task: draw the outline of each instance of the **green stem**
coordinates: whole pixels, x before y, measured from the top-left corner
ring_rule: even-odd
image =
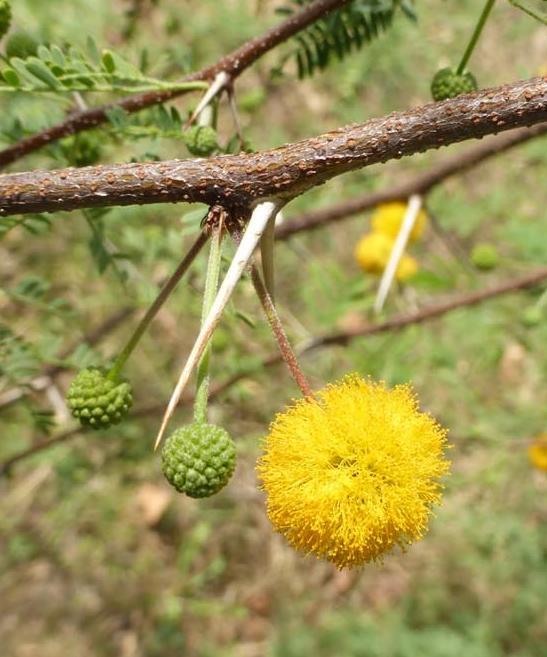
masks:
[[[221,261],[221,248],[223,228],[220,224],[214,231],[211,243],[203,301],[201,323],[203,325],[209,313],[215,298],[218,287]],[[209,391],[209,369],[210,361],[211,345],[209,342],[198,364],[197,371],[197,384],[196,395],[194,403],[194,421],[206,423],[207,419],[207,407]]]
[[[459,76],[463,73],[474,49],[495,2],[495,0],[486,0],[486,2],[481,15],[476,25],[473,33],[456,72]]]
[[[192,246],[175,271],[164,285],[156,298],[142,319],[122,351],[118,356],[108,374],[108,378],[115,381],[118,377],[123,367],[151,322],[163,305],[198,254],[208,239],[206,232],[202,231]]]

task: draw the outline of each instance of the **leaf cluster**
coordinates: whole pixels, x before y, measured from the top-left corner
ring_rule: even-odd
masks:
[[[342,60],[352,52],[360,50],[364,45],[378,37],[390,27],[397,12],[400,11],[415,21],[416,17],[411,0],[354,0],[354,1],[318,20],[306,30],[298,33],[294,38],[298,45],[289,57],[295,59],[299,78],[310,77],[319,70],[323,70],[335,59]],[[292,14],[304,5],[308,4],[310,0],[291,0],[291,5],[280,7],[278,13],[288,15]]]
[[[56,45],[39,45],[35,55],[9,58],[9,65],[1,71],[0,84],[0,92],[20,91],[37,93],[44,92],[112,92],[116,91],[131,92],[190,89],[196,89],[207,86],[202,82],[184,83],[172,83],[146,76],[142,70],[115,52],[105,49],[101,52],[93,39],[88,38],[87,47],[83,52],[72,46],[63,49]]]

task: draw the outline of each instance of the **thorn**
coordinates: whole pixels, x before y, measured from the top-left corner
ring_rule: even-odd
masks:
[[[199,115],[211,102],[219,93],[229,85],[231,78],[229,74],[224,71],[222,71],[217,74],[209,87],[194,110],[190,118],[186,123],[184,127],[185,129],[191,125],[192,125]]]
[[[374,305],[374,311],[380,314],[392,284],[400,261],[402,257],[412,230],[422,206],[423,199],[421,195],[415,194],[409,198],[405,214],[400,228],[391,252],[390,257],[381,279]]]
[[[244,235],[231,263],[227,273],[208,314],[179,377],[168,404],[153,448],[156,450],[161,442],[167,426],[183,393],[192,373],[205,349],[239,280],[251,258],[270,219],[275,216],[280,205],[279,201],[267,201],[259,204],[254,209]]]

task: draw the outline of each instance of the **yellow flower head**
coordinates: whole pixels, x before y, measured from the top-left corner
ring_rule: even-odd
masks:
[[[381,275],[387,265],[395,241],[390,237],[381,233],[370,233],[364,235],[357,244],[355,250],[355,256],[356,260],[363,270],[371,273]],[[400,261],[396,273],[396,279],[402,282],[414,275],[418,269],[418,264],[416,260],[410,256],[405,254]]]
[[[536,468],[547,471],[547,434],[540,434],[528,448],[528,454],[530,461]]]
[[[401,227],[407,208],[407,204],[402,202],[390,202],[378,205],[372,216],[371,223],[373,232],[386,235],[390,238],[395,239]],[[418,240],[423,234],[427,221],[427,213],[422,209],[419,212],[409,238],[411,242]]]
[[[416,274],[419,268],[418,261],[411,256],[404,254],[400,260],[396,273],[396,279],[401,282],[407,280]]]
[[[391,389],[353,374],[319,391],[314,398],[302,399],[276,417],[265,440],[265,451],[258,464],[258,472],[267,495],[267,513],[276,530],[283,534],[293,547],[331,561],[340,568],[355,566],[377,559],[396,545],[403,547],[421,538],[426,530],[432,506],[440,501],[442,487],[438,479],[448,472],[448,463],[443,457],[446,432],[431,416],[420,411],[410,385],[401,385]]]

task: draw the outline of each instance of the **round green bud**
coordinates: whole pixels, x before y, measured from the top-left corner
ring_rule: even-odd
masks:
[[[133,402],[131,386],[126,380],[112,380],[108,378],[106,369],[91,367],[80,371],[70,384],[67,395],[67,402],[72,414],[84,426],[96,429],[105,429],[120,422],[127,414]]]
[[[471,260],[474,266],[482,270],[490,270],[495,268],[499,262],[499,255],[497,250],[493,245],[486,243],[474,245],[471,254]]]
[[[456,73],[453,69],[447,68],[443,68],[437,72],[433,78],[431,85],[431,95],[435,101],[439,101],[455,97],[459,95],[472,92],[478,89],[477,81],[471,72],[465,71],[461,74]]]
[[[521,316],[521,320],[523,324],[527,327],[534,327],[540,324],[543,318],[543,313],[541,307],[537,306],[531,306],[524,311]]]
[[[6,0],[0,0],[0,39],[7,33],[10,27],[12,15],[10,3]]]
[[[217,135],[215,129],[210,126],[196,126],[191,127],[183,133],[183,139],[190,153],[195,156],[200,157],[206,157],[210,155],[219,148],[217,141]]]
[[[208,497],[216,493],[226,485],[234,471],[236,458],[236,450],[234,442],[226,430],[221,427],[204,423],[194,422],[175,431],[166,441],[162,450],[162,471],[169,482],[176,490],[194,498]]]
[[[65,156],[71,165],[78,167],[83,167],[92,165],[98,162],[101,156],[101,148],[98,135],[92,134],[81,133],[67,138],[62,142],[62,146]]]
[[[7,58],[10,59],[16,57],[23,59],[36,55],[39,44],[36,39],[27,33],[19,31],[14,31],[8,38],[6,42],[5,51]]]

